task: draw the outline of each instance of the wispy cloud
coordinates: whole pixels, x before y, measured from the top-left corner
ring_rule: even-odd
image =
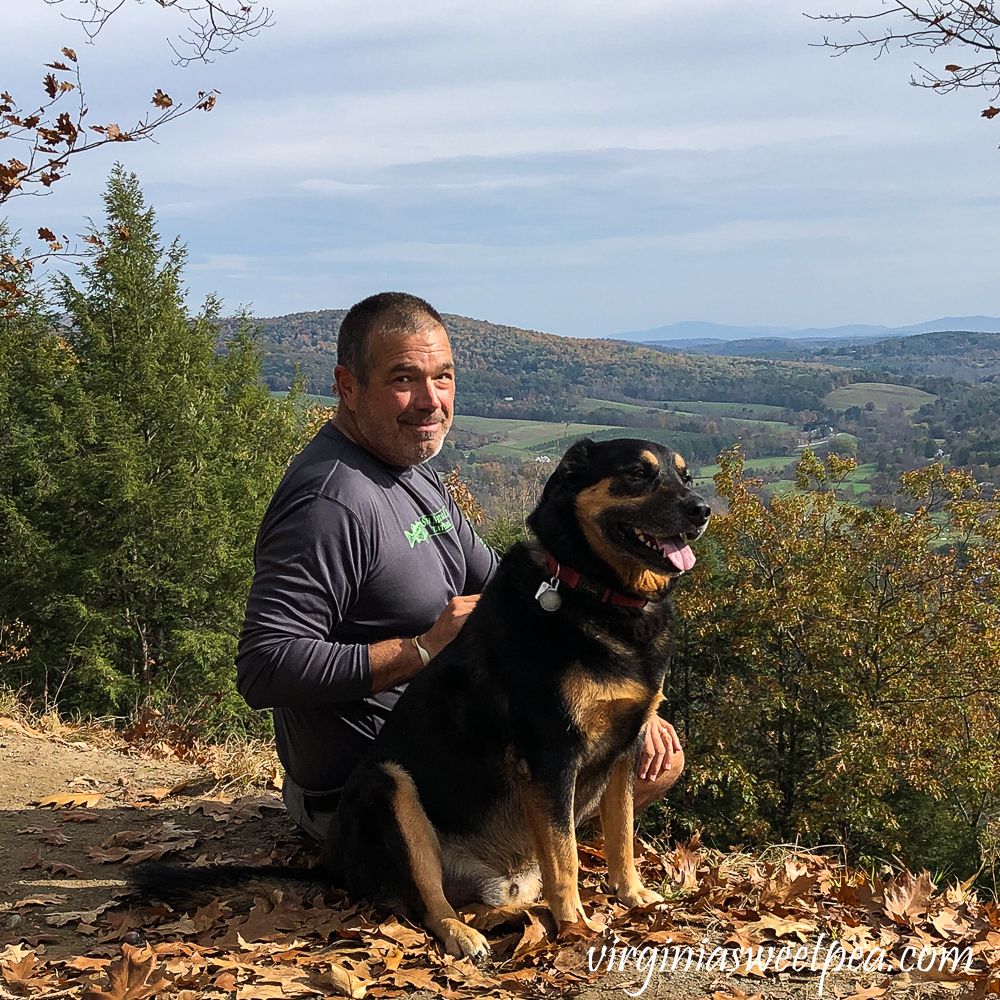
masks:
[[[11,203],[10,220],[29,233],[43,223],[62,232],[79,232],[83,215],[100,216],[100,181],[115,154],[139,174],[166,234],[180,233],[190,250],[189,283],[197,296],[216,288],[229,302],[253,301],[260,314],[344,305],[380,287],[405,287],[426,294],[441,308],[564,333],[608,334],[693,318],[735,323],[799,326],[865,322],[899,325],[928,315],[998,313],[1000,297],[991,273],[999,250],[996,138],[964,94],[940,100],[909,88],[905,54],[874,62],[864,55],[834,61],[809,46],[822,30],[801,16],[801,0],[748,4],[735,0],[501,1],[497,3],[283,0],[273,29],[211,66],[181,71],[168,66],[169,11],[133,5],[122,10],[93,48],[80,45],[94,106],[134,110],[157,85],[177,95],[211,85],[224,91],[217,111],[180,122],[154,146],[138,144],[82,159],[48,201]],[[23,43],[6,55],[3,86],[38,87],[38,67],[72,39],[72,29],[47,5],[17,4],[4,23]]]

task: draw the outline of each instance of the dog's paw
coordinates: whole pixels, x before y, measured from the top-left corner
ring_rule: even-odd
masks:
[[[616,893],[617,898],[629,908],[650,905],[663,902],[663,896],[654,890],[647,888],[640,883],[620,889]]]
[[[456,957],[467,957],[476,963],[482,962],[490,955],[491,949],[485,937],[477,930],[464,923],[460,918],[446,918],[441,921],[440,934],[441,939],[447,953]]]

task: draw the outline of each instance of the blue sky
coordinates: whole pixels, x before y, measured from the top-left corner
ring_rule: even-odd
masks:
[[[567,335],[605,336],[692,319],[739,325],[828,326],[858,322],[899,326],[946,315],[1000,314],[996,263],[1000,256],[1000,119],[980,119],[984,94],[936,95],[910,87],[911,53],[898,52],[874,62],[864,51],[836,59],[814,47],[826,29],[802,16],[831,10],[822,0],[645,0],[464,3],[434,0],[415,5],[397,0],[275,0],[275,26],[210,66],[172,67],[166,37],[181,27],[174,13],[149,4],[124,8],[92,45],[43,0],[18,0],[5,12],[1,86],[22,99],[38,90],[42,66],[68,44],[80,53],[93,120],[129,121],[158,86],[177,99],[206,87],[223,91],[216,111],[193,115],[160,132],[158,144],[122,145],[80,157],[47,199],[20,198],[6,206],[11,223],[30,235],[43,223],[59,232],[81,232],[85,216],[99,217],[102,181],[116,155],[138,174],[166,237],[180,236],[190,249],[187,276],[193,306],[213,290],[232,308],[249,303],[258,316],[345,306],[374,291],[396,288],[417,292],[445,311]],[[944,65],[958,54],[924,56]]]

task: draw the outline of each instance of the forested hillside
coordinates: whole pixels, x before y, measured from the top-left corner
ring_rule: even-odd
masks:
[[[830,365],[783,363],[768,360],[720,358],[664,351],[613,341],[564,337],[445,314],[460,375],[463,412],[487,416],[515,416],[558,421],[578,414],[579,404],[574,397],[625,398],[640,400],[699,400],[740,403],[752,402],[799,409],[816,409],[824,395],[850,378]],[[259,320],[263,341],[265,378],[272,389],[289,389],[298,365],[309,392],[328,394],[336,355],[336,335],[346,310],[327,310]]]

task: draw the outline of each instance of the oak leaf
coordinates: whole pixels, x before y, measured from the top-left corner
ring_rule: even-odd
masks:
[[[170,108],[173,104],[172,99],[160,89],[158,87],[151,101],[154,106],[164,109]]]
[[[34,951],[21,952],[15,948],[15,953],[0,963],[0,972],[9,989],[14,993],[24,995],[30,992],[31,986],[30,981],[33,977],[37,967],[36,957]]]
[[[145,1000],[166,988],[171,983],[159,970],[155,970],[155,975],[152,979],[156,957],[152,951],[146,948],[142,949],[123,943],[121,957],[107,967],[108,987],[98,990],[89,990],[83,993],[81,1000]]]

